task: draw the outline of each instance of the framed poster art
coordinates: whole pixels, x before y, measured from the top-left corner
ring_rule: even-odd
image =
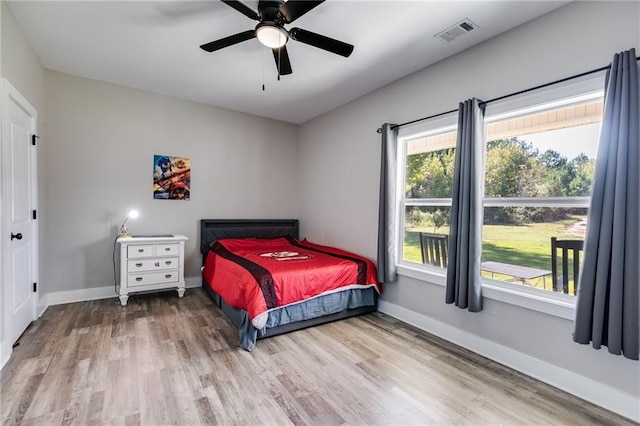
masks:
[[[153,199],[180,200],[190,200],[190,159],[185,157],[179,157],[164,155],[154,155],[153,168]]]

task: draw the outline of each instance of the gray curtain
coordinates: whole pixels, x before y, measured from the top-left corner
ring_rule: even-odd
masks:
[[[484,127],[484,106],[480,106],[478,100],[474,98],[459,104],[456,152],[449,239],[449,261],[447,269],[446,290],[446,303],[453,303],[461,309],[467,309],[472,312],[482,311],[481,282],[480,274],[482,245],[481,236],[483,217],[483,193],[485,136]]]
[[[397,242],[396,203],[398,189],[396,184],[397,174],[397,129],[394,124],[385,123],[382,127],[382,147],[381,162],[379,208],[378,239],[377,264],[377,278],[379,282],[395,282],[397,277],[397,271],[395,255]]]
[[[639,322],[639,262],[640,180],[639,176],[640,158],[640,124],[638,72],[635,49],[616,54],[606,77],[604,111],[595,170],[588,220],[582,273],[579,282],[575,325],[573,338],[577,343],[587,344],[591,342],[594,348],[599,349],[604,344],[610,353],[638,360],[640,331]]]

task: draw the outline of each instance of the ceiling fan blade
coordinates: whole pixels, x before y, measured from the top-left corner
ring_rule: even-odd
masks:
[[[290,23],[297,19],[311,10],[325,1],[326,0],[288,0],[284,5],[280,7],[279,11],[285,17],[286,23]]]
[[[280,75],[287,75],[292,74],[292,69],[287,50],[286,45],[279,48],[273,48],[272,50],[276,65]]]
[[[221,0],[223,2],[251,19],[260,21],[260,17],[257,12],[252,9],[239,1],[235,0]]]
[[[250,39],[255,38],[255,30],[247,30],[247,31],[233,35],[217,40],[202,45],[199,47],[208,52],[212,52]]]
[[[349,57],[353,51],[354,47],[353,45],[302,29],[298,28],[292,28],[289,32],[290,37],[295,40],[345,57]]]

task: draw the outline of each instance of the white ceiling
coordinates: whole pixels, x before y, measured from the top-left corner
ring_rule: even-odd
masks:
[[[328,0],[286,27],[299,27],[356,45],[353,53],[348,59],[292,40],[286,44],[294,73],[278,80],[273,55],[254,39],[211,53],[200,50],[201,44],[253,28],[256,23],[222,2],[216,1],[55,1],[7,1],[8,6],[45,67],[57,71],[187,99],[293,123],[302,123],[427,66],[562,6],[569,1],[380,1]],[[479,28],[450,43],[439,41],[434,35],[465,18],[472,20]],[[245,0],[245,4],[257,11],[257,0]],[[263,80],[267,90],[262,91]]]

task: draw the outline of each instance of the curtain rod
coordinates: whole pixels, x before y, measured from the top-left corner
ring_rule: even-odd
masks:
[[[581,77],[609,69],[611,65],[602,67],[578,74],[567,77],[547,83],[512,93],[488,100],[479,102],[480,105],[484,105],[507,98],[550,86]],[[422,118],[391,126],[392,130],[403,126],[426,120],[438,117],[444,115],[456,112],[458,111],[457,107],[456,109]],[[382,133],[382,128],[378,128],[377,133]],[[640,56],[636,57],[636,61],[640,60]]]

